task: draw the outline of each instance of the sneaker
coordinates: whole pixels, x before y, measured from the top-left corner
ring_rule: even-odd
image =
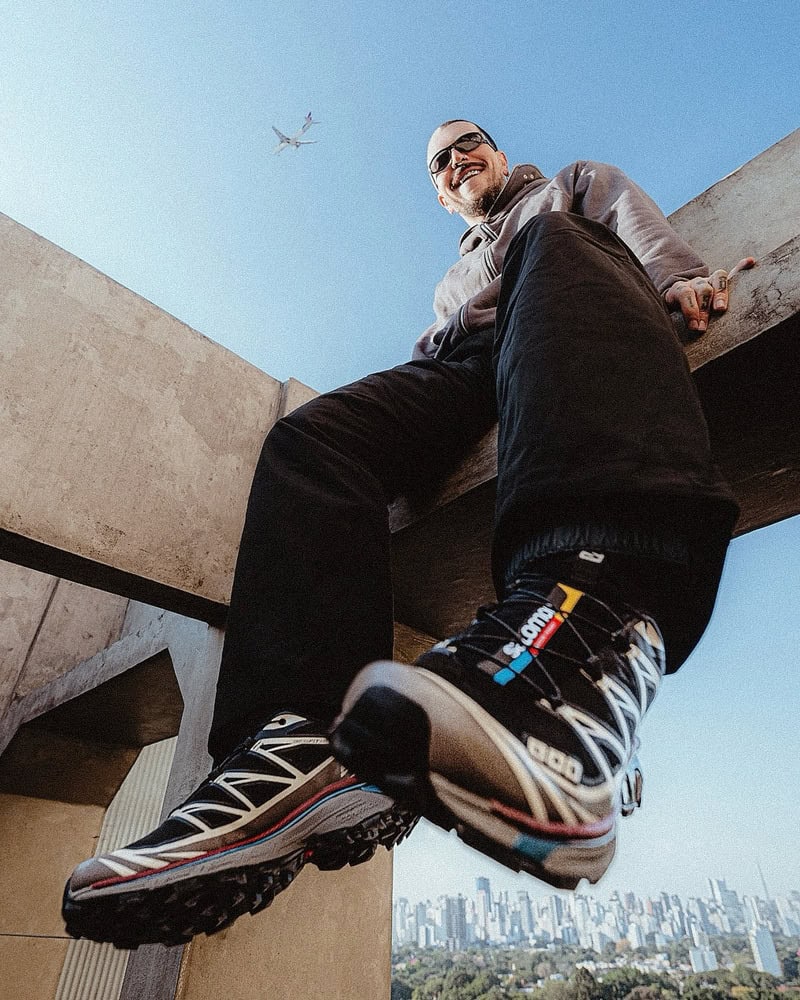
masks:
[[[423,653],[414,666],[382,661],[365,668],[350,687],[330,739],[336,756],[348,767],[445,829],[455,829],[464,841],[516,871],[523,870],[558,888],[575,888],[583,877],[595,883],[608,867],[615,851],[617,817],[631,812],[641,795],[641,775],[636,758],[639,726],[657,691],[664,672],[664,647],[656,624],[642,613],[617,611],[587,592],[536,575],[521,576],[504,602],[481,609],[469,628]]]
[[[239,915],[260,911],[290,884],[308,861],[326,871],[370,860],[379,844],[389,849],[412,829],[417,816],[395,805],[389,796],[349,773],[333,758],[328,740],[319,724],[295,714],[277,715],[252,738],[244,742],[153,832],[128,846],[85,861],[76,868],[66,885],[62,911],[68,934],[131,949],[143,943],[181,944],[201,932],[210,934],[230,925]]]

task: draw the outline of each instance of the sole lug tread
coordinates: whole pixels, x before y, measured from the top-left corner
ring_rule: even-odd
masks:
[[[305,847],[283,858],[255,865],[193,877],[169,886],[146,888],[84,900],[71,898],[67,887],[64,894],[62,912],[67,932],[73,937],[111,943],[118,948],[133,950],[142,944],[157,943],[173,946],[184,944],[200,933],[213,934],[228,926],[245,913],[255,914],[269,906],[277,895],[290,886],[307,862],[314,864],[321,870],[334,870],[367,862],[381,844],[389,850],[407,836],[416,821],[416,815],[401,807],[394,807],[346,830],[336,831],[311,839]]]

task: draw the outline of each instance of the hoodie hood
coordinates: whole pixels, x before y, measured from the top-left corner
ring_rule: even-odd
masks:
[[[459,252],[461,256],[477,248],[487,235],[483,227],[488,226],[493,230],[497,229],[495,223],[500,222],[505,214],[514,206],[521,196],[526,196],[537,187],[547,184],[547,179],[534,164],[521,164],[514,167],[506,183],[491,207],[485,220],[470,227],[462,236],[459,243]]]

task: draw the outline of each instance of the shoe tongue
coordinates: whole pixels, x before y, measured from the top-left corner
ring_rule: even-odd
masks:
[[[571,652],[574,642],[563,628],[564,621],[581,598],[582,592],[566,585],[556,583],[551,577],[527,576],[519,581],[501,604],[485,609],[465,632],[423,655],[417,662],[422,666],[427,666],[426,657],[451,651],[461,666],[478,669],[503,685],[527,667],[538,654],[549,647]]]
[[[575,605],[580,592],[558,583],[549,577],[527,576],[519,580],[502,603],[496,607],[496,615],[514,629],[518,628],[539,608],[548,613],[555,614],[562,606],[567,605],[569,610]]]
[[[503,634],[503,624],[509,629],[506,641],[540,649],[549,642],[562,623],[574,609],[583,595],[582,591],[568,585],[556,582],[551,578],[526,577],[520,581],[503,602],[491,611],[491,618],[487,617],[485,630],[479,625],[476,630],[476,638],[481,632]],[[493,629],[492,617],[499,624]]]

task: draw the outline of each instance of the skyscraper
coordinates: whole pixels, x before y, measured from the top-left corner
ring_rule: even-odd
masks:
[[[456,897],[446,897],[444,908],[444,929],[447,946],[452,950],[459,950],[465,948],[467,944],[466,901],[465,897],[460,894]]]
[[[759,927],[748,932],[748,936],[756,967],[760,971],[769,973],[777,977],[782,976],[782,970],[779,962],[771,933],[766,927]]]
[[[491,916],[492,906],[490,885],[489,878],[479,877],[476,880],[476,926],[475,930],[477,939],[485,941],[489,939],[489,927]]]

